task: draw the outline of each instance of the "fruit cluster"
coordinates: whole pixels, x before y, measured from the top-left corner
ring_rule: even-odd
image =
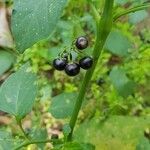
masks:
[[[53,65],[55,69],[60,71],[65,70],[66,74],[70,76],[75,76],[80,73],[80,68],[85,69],[83,70],[87,70],[91,68],[93,64],[93,59],[89,56],[85,56],[81,58],[80,59],[77,64],[77,61],[72,61],[72,56],[71,52],[66,52],[66,51],[64,52],[60,54],[59,53],[59,57],[53,60]],[[75,44],[75,48],[72,47],[71,50],[73,50],[77,52],[80,52],[88,47],[88,41],[86,37],[82,36],[80,38],[79,36],[73,44],[74,46]],[[75,50],[77,49],[78,51]],[[79,54],[80,56],[80,53]]]

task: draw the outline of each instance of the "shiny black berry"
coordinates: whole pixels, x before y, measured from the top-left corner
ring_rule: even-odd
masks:
[[[72,76],[77,76],[75,75],[79,74],[80,70],[80,66],[76,63],[72,63],[74,64],[69,64],[65,67],[65,71],[67,75]]]
[[[85,57],[81,59],[80,59],[79,63],[80,67],[86,70],[87,70],[92,67],[93,63],[93,59],[92,58],[87,56],[88,57]]]
[[[60,71],[64,70],[67,64],[67,60],[63,59],[54,59],[53,64],[53,65],[55,69]]]
[[[82,36],[80,37],[78,37],[75,44],[78,49],[81,50],[82,50],[88,47],[88,39],[86,37]]]

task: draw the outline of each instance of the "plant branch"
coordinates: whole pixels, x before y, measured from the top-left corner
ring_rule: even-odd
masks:
[[[17,121],[17,123],[21,130],[25,138],[30,141],[30,139],[24,130],[22,126],[22,124],[21,119],[16,119]]]
[[[114,0],[106,0],[105,3],[104,10],[100,20],[97,27],[97,35],[95,44],[93,52],[93,58],[94,62],[92,68],[88,71],[87,72],[85,76],[81,85],[79,94],[77,98],[75,106],[73,112],[72,117],[71,117],[69,125],[70,125],[71,131],[67,138],[67,141],[71,141],[72,140],[72,136],[73,132],[77,119],[78,115],[82,105],[86,91],[93,74],[99,58],[101,54],[103,47],[108,36],[110,32],[112,27],[113,17],[112,18],[113,6]]]
[[[150,3],[147,3],[140,5],[129,9],[114,15],[113,20],[115,21],[119,18],[130,13],[134,13],[134,12],[142,10],[147,8],[150,7]]]

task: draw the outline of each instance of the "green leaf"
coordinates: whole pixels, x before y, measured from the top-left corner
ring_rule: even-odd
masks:
[[[53,116],[58,119],[66,118],[71,116],[72,114],[72,113],[76,99],[77,94],[75,93],[63,93],[57,96],[53,97],[51,106],[50,107],[50,111]]]
[[[142,11],[138,11],[134,13],[130,14],[129,15],[129,22],[132,24],[136,24],[142,21],[147,17],[148,17],[148,13],[144,10],[140,10]]]
[[[35,83],[36,79],[36,75],[32,73],[27,71],[27,69],[29,66],[29,64],[24,64],[26,65],[22,66],[20,70],[10,76],[9,77],[2,85],[0,89],[0,110],[6,112],[15,116],[19,119],[22,119],[26,114],[30,112],[36,96],[37,90],[37,86]]]
[[[113,85],[117,91],[121,96],[126,97],[133,93],[135,87],[135,83],[129,79],[126,75],[125,71],[117,67],[114,67],[111,72],[110,74],[110,78],[112,82]]]
[[[4,73],[11,67],[15,60],[14,54],[13,56],[11,53],[1,50],[0,51],[0,76]]]
[[[148,139],[144,137],[142,138],[141,138],[136,148],[136,150],[150,150],[150,143],[149,139]]]
[[[48,136],[47,131],[46,129],[36,129],[32,131],[31,134],[32,139],[36,141],[41,140],[46,140]],[[39,148],[44,149],[45,143],[40,143],[42,144],[37,144]]]
[[[91,145],[93,144],[86,143],[88,144],[84,143],[70,142],[71,143],[67,143],[63,146],[62,150],[95,150],[95,146]]]
[[[119,56],[124,57],[128,56],[129,54],[128,50],[131,48],[132,48],[132,44],[131,43],[126,36],[125,36],[119,31],[112,31],[109,35],[105,45],[105,49],[106,49],[112,53]]]
[[[0,131],[0,150],[11,150],[13,146],[13,141],[12,137],[10,133],[5,131]]]
[[[16,43],[16,47],[18,51],[22,53],[26,49],[30,47],[37,42],[48,37],[54,29],[56,26],[56,24],[62,14],[62,10],[63,10],[67,2],[67,0],[62,0],[58,1],[54,0],[30,0],[30,3],[29,0],[14,0],[14,7],[12,17],[12,30],[14,38]]]

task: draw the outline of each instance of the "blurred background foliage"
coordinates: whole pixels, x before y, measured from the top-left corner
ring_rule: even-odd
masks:
[[[84,104],[79,116],[78,124],[81,125],[76,133],[77,140],[82,140],[89,141],[97,145],[97,149],[108,150],[117,150],[118,148],[124,150],[134,150],[135,146],[139,150],[146,150],[150,149],[150,146],[144,149],[140,149],[137,145],[144,141],[148,145],[145,141],[144,134],[144,130],[150,127],[150,60],[150,10],[143,10],[120,18],[115,23],[112,31],[107,40],[100,60],[98,64],[87,92]],[[71,0],[63,12],[63,13],[61,18],[56,26],[55,31],[51,34],[47,40],[41,41],[30,48],[23,54],[18,57],[14,56],[10,48],[1,44],[0,53],[0,82],[2,83],[7,77],[11,73],[18,69],[18,67],[28,61],[30,61],[32,65],[31,69],[38,74],[39,93],[33,110],[29,116],[27,116],[24,122],[24,126],[27,130],[31,130],[31,128],[46,128],[49,134],[56,133],[62,138],[62,124],[68,120],[55,120],[48,111],[53,97],[62,93],[78,92],[81,81],[83,79],[85,71],[82,70],[80,75],[74,78],[70,78],[62,72],[55,71],[51,64],[52,61],[64,48],[69,49],[75,38],[81,35],[86,35],[90,41],[90,45],[86,52],[90,56],[94,45],[96,29],[94,20],[89,2],[92,1],[101,14],[104,3],[104,0]],[[114,14],[133,6],[146,2],[148,0],[115,0]],[[13,134],[17,136],[16,126],[14,126],[14,120],[6,115],[11,121],[1,121],[1,128],[6,128],[9,123],[11,124],[11,128],[7,128],[7,130],[12,130]],[[10,0],[5,0],[8,9],[10,9],[13,2]],[[101,123],[97,122],[97,119],[101,119]]]

